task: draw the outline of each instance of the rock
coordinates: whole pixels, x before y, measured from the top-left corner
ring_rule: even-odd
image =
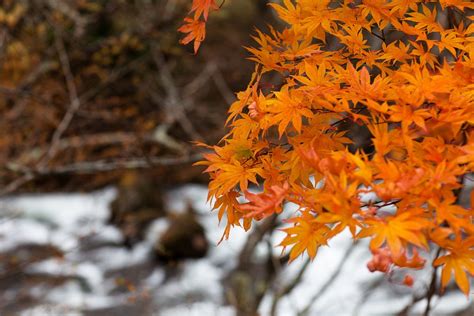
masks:
[[[205,231],[202,225],[197,220],[195,216],[192,212],[187,212],[184,214],[179,214],[170,216],[170,224],[166,231],[159,237],[154,247],[155,255],[158,261],[168,263],[190,258],[201,258],[206,256],[209,245],[205,235]]]
[[[128,172],[121,180],[118,189],[117,197],[111,204],[111,216],[108,223],[115,225],[122,231],[125,240],[124,244],[129,247],[139,241],[143,240],[146,229],[152,220],[162,217],[166,215],[163,204],[161,184],[155,179],[144,173],[132,172]]]

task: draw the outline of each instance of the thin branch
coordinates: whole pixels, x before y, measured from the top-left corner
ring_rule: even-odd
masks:
[[[178,150],[178,148],[172,147],[161,139],[155,135],[138,135],[134,133],[122,132],[113,132],[109,133],[104,133],[80,135],[61,139],[57,145],[57,153],[70,149],[82,149],[86,147],[98,147],[102,146],[125,145],[140,143],[146,143],[159,144],[176,151]],[[35,147],[28,151],[20,155],[16,162],[11,162],[6,165],[9,170],[9,166],[15,166],[20,164],[27,165],[29,162],[34,160],[38,155],[42,156],[48,151],[48,145],[42,146]],[[180,146],[179,152],[184,153]]]
[[[212,74],[211,76],[219,91],[223,98],[226,102],[228,104],[230,104],[235,101],[235,100],[234,94],[227,84],[224,77],[218,67],[216,66],[215,70]]]
[[[371,30],[371,34],[378,38],[385,43],[386,41],[386,40],[383,34],[383,30],[381,31],[382,33],[382,35],[380,35],[372,31]]]
[[[372,282],[364,291],[364,292],[356,306],[353,313],[354,316],[358,316],[360,312],[361,309],[364,305],[369,299],[377,288],[385,281],[385,277],[379,277],[379,278]]]
[[[438,267],[434,267],[432,272],[430,284],[425,292],[420,295],[414,295],[411,300],[409,304],[402,310],[398,314],[398,316],[404,316],[408,315],[412,307],[417,303],[427,298],[427,304],[424,311],[423,315],[428,316],[430,312],[431,308],[431,301],[433,297],[436,292],[437,274]],[[441,248],[439,248],[436,253],[435,257],[433,261],[437,259],[441,252]]]
[[[304,315],[308,315],[308,314],[312,307],[317,301],[327,290],[331,286],[341,273],[344,266],[347,262],[347,258],[351,255],[355,248],[358,243],[357,241],[347,249],[338,265],[333,273],[316,294],[313,295],[309,301],[308,305],[301,311],[297,314],[300,316]]]
[[[14,107],[8,111],[4,116],[9,119],[14,119],[22,112],[26,105],[26,100],[30,99],[39,103],[49,103],[43,97],[35,94],[30,90],[30,86],[34,84],[42,75],[56,68],[57,64],[52,61],[46,61],[41,63],[32,71],[28,75],[20,84],[15,87],[11,88],[11,87],[0,86],[0,93],[19,99],[16,103]]]
[[[113,83],[127,74],[131,71],[137,68],[139,64],[145,61],[148,55],[143,55],[131,61],[122,67],[118,67],[110,72],[102,83],[80,95],[79,100],[81,104],[85,104],[107,87],[109,84]]]
[[[431,302],[433,297],[436,292],[437,288],[437,274],[438,266],[434,267],[433,266],[433,270],[430,285],[426,294],[427,302],[427,304],[423,315],[425,316],[429,316],[431,307]],[[436,253],[435,257],[433,261],[437,259],[440,256],[441,252],[441,248],[439,248]]]
[[[311,262],[310,258],[307,258],[297,275],[293,280],[293,281],[287,284],[282,288],[276,291],[272,303],[270,315],[275,316],[277,311],[278,304],[280,299],[285,296],[292,292],[295,287],[300,283],[303,277],[304,273]]]
[[[46,3],[53,11],[57,10],[69,18],[75,23],[76,27],[76,35],[81,35],[84,31],[88,21],[80,15],[78,11],[73,8],[69,5],[68,5],[67,1],[59,0],[61,1],[55,0],[47,0]]]
[[[57,166],[49,168],[42,168],[35,171],[39,175],[47,175],[70,174],[72,173],[77,174],[86,174],[126,169],[140,169],[161,166],[173,166],[187,164],[199,161],[202,157],[202,154],[195,154],[190,156],[178,157],[155,157],[137,158],[119,159],[111,161],[103,160],[89,161],[73,163],[61,166]]]
[[[111,161],[103,160],[89,161],[73,163],[60,166],[35,168],[28,168],[20,166],[15,166],[12,171],[21,172],[23,175],[0,190],[0,197],[9,194],[15,191],[25,184],[35,179],[40,176],[46,176],[66,174],[91,174],[103,172],[132,169],[140,169],[163,166],[164,167],[177,166],[196,162],[202,159],[202,153],[181,157],[154,157],[119,159]]]
[[[277,216],[274,215],[262,221],[261,225],[256,225],[254,230],[250,233],[244,246],[239,256],[239,263],[237,269],[241,269],[247,266],[249,263],[256,247],[262,239],[266,233],[270,231],[275,227],[276,223]]]
[[[207,84],[212,75],[216,70],[216,64],[211,62],[209,62],[199,74],[189,83],[182,89],[184,98],[188,98],[192,96],[200,90],[200,88]]]
[[[50,147],[45,157],[38,165],[43,166],[56,154],[58,145],[61,138],[64,133],[69,126],[76,112],[77,112],[81,105],[76,86],[74,82],[74,78],[71,70],[70,63],[60,32],[56,27],[55,44],[59,57],[62,69],[66,82],[70,103],[67,111],[60,123],[53,134]]]
[[[20,188],[22,186],[31,181],[35,178],[33,174],[32,173],[28,173],[18,178],[17,179],[10,183],[1,190],[0,191],[0,197],[14,192]]]
[[[175,83],[171,71],[166,63],[162,54],[157,46],[152,53],[153,60],[159,72],[163,84],[167,92],[167,96],[165,104],[167,108],[164,112],[168,115],[171,122],[177,121],[188,135],[194,140],[198,139],[203,140],[203,136],[195,129],[193,125],[187,117],[184,110],[185,106],[185,101],[180,96],[177,85]]]

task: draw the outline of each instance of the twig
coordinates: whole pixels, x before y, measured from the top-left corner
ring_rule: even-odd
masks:
[[[81,35],[84,31],[85,28],[87,24],[87,20],[80,15],[74,8],[70,7],[66,1],[51,0],[47,0],[46,3],[51,9],[56,10],[60,12],[73,21],[76,25],[76,35]]]
[[[275,228],[277,216],[273,215],[261,221],[260,225],[256,225],[247,238],[246,242],[239,254],[237,264],[228,274],[228,278],[230,283],[226,288],[226,295],[236,310],[236,315],[256,315],[258,307],[274,275],[272,268],[271,270],[273,256],[271,250],[262,266],[261,263],[257,264],[253,260],[256,247],[264,238],[266,234],[270,232]],[[255,271],[255,269],[265,268],[265,271],[262,275]]]
[[[112,132],[110,133],[106,133],[90,134],[77,136],[73,136],[66,138],[62,138],[57,145],[57,152],[58,152],[70,149],[81,149],[85,147],[119,145],[126,145],[140,142],[149,143],[158,143],[164,145],[152,135],[138,135],[134,133],[122,132]],[[16,162],[7,163],[7,169],[9,165],[26,165],[36,157],[44,155],[48,149],[48,146],[41,146],[33,148],[29,151],[20,155]]]
[[[361,299],[357,304],[354,310],[353,315],[355,316],[359,315],[359,311],[372,295],[374,291],[375,290],[385,281],[385,277],[380,277],[374,281],[365,289]]]
[[[26,104],[26,99],[30,99],[35,101],[45,103],[49,103],[43,97],[36,95],[29,90],[30,86],[34,84],[42,75],[56,68],[58,64],[53,61],[46,61],[39,64],[20,84],[15,87],[11,88],[11,87],[0,86],[0,93],[12,96],[19,99],[13,108],[8,111],[5,115],[6,118],[11,119],[15,119],[20,112],[25,108]]]
[[[347,259],[351,254],[356,247],[358,243],[357,241],[347,249],[338,265],[333,273],[316,294],[313,295],[309,301],[308,305],[301,311],[298,314],[299,316],[308,315],[308,314],[312,307],[317,301],[327,290],[334,282],[341,273],[344,266],[347,262]]]
[[[180,98],[177,86],[175,83],[170,70],[161,52],[156,46],[152,54],[153,60],[156,66],[159,71],[161,80],[167,92],[167,96],[165,104],[167,108],[165,113],[171,116],[169,118],[170,122],[176,121],[180,124],[184,131],[194,140],[198,139],[202,140],[204,139],[194,127],[187,117],[184,111],[184,103],[187,102]]]
[[[385,43],[386,41],[384,36],[383,35],[379,35],[376,33],[372,31],[371,32],[372,36],[373,35]]]
[[[170,136],[168,132],[171,127],[169,124],[159,124],[155,129],[153,133],[152,139],[156,142],[170,149],[178,152],[183,154],[187,152],[187,150],[186,146],[177,140]]]
[[[0,191],[0,197],[11,193],[15,191],[22,186],[30,181],[34,180],[34,175],[32,173],[28,173],[18,178],[17,179],[10,183],[1,190]]]
[[[239,261],[237,269],[242,269],[246,267],[249,263],[251,259],[253,253],[256,247],[266,233],[272,230],[275,226],[277,216],[274,215],[264,220],[261,224],[256,226],[252,233],[248,237],[246,243],[240,253],[239,257]]]
[[[38,165],[43,166],[56,154],[59,141],[66,130],[69,126],[75,114],[82,104],[79,99],[77,90],[72,73],[68,56],[59,30],[56,27],[55,42],[55,46],[59,55],[61,66],[66,82],[70,104],[66,113],[53,134],[50,147],[45,157]]]
[[[270,315],[275,316],[276,314],[279,301],[282,297],[289,294],[301,281],[303,277],[304,273],[311,262],[310,258],[307,258],[297,275],[293,280],[293,281],[289,283],[284,287],[276,291],[272,303]]]
[[[431,279],[430,285],[426,294],[427,302],[427,304],[423,315],[425,316],[429,316],[430,311],[431,307],[431,301],[433,297],[436,292],[437,286],[437,274],[438,266],[434,267],[433,266],[433,271]],[[441,253],[441,249],[440,247],[437,251],[433,261],[437,259]]]
[[[211,62],[209,62],[199,74],[189,83],[182,89],[183,91],[184,98],[188,98],[192,96],[199,91],[201,87],[208,83],[212,75],[216,70],[216,64]]]
[[[215,69],[215,70],[211,76],[219,91],[226,102],[228,104],[230,104],[236,100],[232,91],[227,84],[221,72],[218,68],[217,65]]]
[[[425,310],[423,314],[424,316],[428,316],[430,312],[431,308],[431,302],[432,298],[436,292],[437,274],[438,267],[434,267],[433,270],[429,287],[427,289],[423,294],[419,295],[414,295],[412,298],[410,303],[402,310],[398,314],[398,316],[403,316],[407,315],[412,307],[417,303],[422,300],[427,299],[427,304]],[[439,248],[436,253],[435,257],[433,261],[437,259],[441,252],[441,248]]]
[[[136,68],[137,68],[138,64],[146,60],[147,55],[143,55],[131,61],[127,64],[110,72],[104,82],[80,95],[79,100],[81,104],[85,104],[98,94],[110,84],[116,81],[124,76]]]

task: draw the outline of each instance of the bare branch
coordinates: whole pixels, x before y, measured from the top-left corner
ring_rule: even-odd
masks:
[[[430,312],[431,308],[431,302],[432,298],[436,292],[437,276],[438,267],[434,267],[432,271],[431,279],[430,283],[425,292],[421,294],[415,295],[414,294],[409,304],[403,309],[398,313],[398,316],[404,316],[408,315],[410,311],[414,306],[417,303],[427,298],[427,304],[424,311],[423,315],[427,316]],[[439,256],[441,252],[441,248],[437,249],[434,259],[432,261],[436,260]]]
[[[303,310],[297,314],[301,316],[308,315],[312,307],[334,282],[341,273],[344,266],[347,262],[349,257],[355,249],[358,242],[355,242],[347,249],[338,265],[333,273],[329,278],[323,285],[318,292],[313,295],[308,304]]]
[[[183,92],[184,98],[189,98],[199,91],[201,87],[208,83],[213,74],[216,70],[216,64],[212,62],[209,62],[199,74],[189,83],[185,86],[184,85]]]
[[[39,175],[49,175],[68,174],[72,173],[77,174],[86,174],[125,169],[139,169],[160,166],[172,166],[192,163],[202,159],[202,154],[194,154],[194,155],[182,157],[158,157],[136,158],[119,159],[111,161],[103,160],[89,161],[73,163],[65,165],[48,168],[42,168],[35,171]]]
[[[71,69],[69,59],[59,30],[55,28],[56,32],[55,37],[55,46],[59,55],[62,70],[66,81],[70,104],[66,113],[53,134],[50,147],[46,155],[39,165],[43,166],[56,154],[59,141],[66,130],[69,126],[75,114],[81,105]]]
[[[156,66],[159,71],[161,80],[167,91],[167,97],[165,101],[166,110],[166,114],[170,115],[168,120],[172,122],[177,121],[188,135],[193,139],[197,139],[204,140],[203,136],[197,131],[187,117],[184,110],[186,101],[181,98],[176,84],[175,83],[170,70],[161,53],[158,48],[155,48],[153,52],[153,60]],[[154,99],[155,103],[156,99]]]
[[[281,289],[277,290],[274,296],[272,303],[270,315],[275,316],[277,311],[278,304],[280,299],[285,296],[289,294],[300,283],[303,277],[304,273],[311,262],[310,258],[307,258],[297,275],[293,280],[293,281],[287,284],[283,287]]]
[[[30,181],[34,180],[34,175],[32,173],[28,173],[23,176],[18,178],[6,186],[1,190],[0,191],[0,196],[3,196],[11,193],[16,191],[17,190],[22,186]]]
[[[261,225],[256,225],[254,230],[252,232],[248,237],[246,242],[239,256],[239,262],[238,267],[242,268],[246,267],[249,263],[256,247],[260,241],[261,241],[265,234],[269,232],[275,227],[276,223],[277,216],[274,215],[262,221]]]
[[[46,3],[51,9],[59,11],[73,21],[76,25],[76,35],[81,35],[84,31],[87,24],[87,20],[81,16],[78,12],[68,5],[66,1],[60,0],[61,1],[55,0],[46,0]]]
[[[230,88],[227,84],[224,77],[218,67],[216,66],[215,70],[212,75],[212,78],[222,96],[228,105],[234,102],[235,100],[234,94]]]
[[[153,157],[137,158],[119,159],[111,161],[103,160],[89,161],[73,163],[60,166],[36,168],[29,168],[21,166],[16,166],[13,171],[20,172],[24,175],[9,184],[4,189],[0,191],[0,197],[9,194],[17,190],[22,186],[40,176],[46,176],[66,174],[92,174],[102,172],[130,169],[139,169],[163,166],[165,167],[182,165],[196,162],[202,159],[202,154],[194,154],[189,156],[177,157]]]

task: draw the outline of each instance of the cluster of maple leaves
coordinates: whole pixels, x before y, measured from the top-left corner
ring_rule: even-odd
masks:
[[[249,49],[256,67],[247,89],[237,94],[237,101],[231,105],[227,123],[231,130],[202,162],[210,175],[209,196],[218,212],[219,219],[226,218],[224,237],[228,238],[233,225],[249,229],[252,222],[281,212],[285,201],[298,205],[298,209],[289,220],[281,246],[291,248],[289,259],[293,260],[305,252],[314,259],[318,249],[344,230],[349,230],[354,239],[370,238],[370,248],[374,255],[368,266],[370,270],[389,273],[396,267],[419,269],[425,266],[427,254],[434,251],[439,254],[432,264],[442,268],[441,283],[443,289],[453,277],[461,290],[467,294],[474,271],[474,250],[473,193],[470,208],[460,206],[457,199],[464,180],[474,173],[474,43],[473,2],[457,0],[424,1],[420,0],[340,0],[284,0],[282,5],[271,4],[286,26],[280,31],[271,28],[268,35],[258,31],[255,39],[259,46]],[[194,42],[196,52],[204,37],[204,30],[209,11],[217,6],[213,0],[193,0],[194,19],[188,18],[180,30],[187,33],[184,43]],[[348,151],[352,141],[344,127],[349,123],[363,125],[370,131],[371,145],[367,150]],[[250,184],[261,187],[261,193],[249,193]],[[281,84],[269,84],[271,76],[280,78]],[[411,285],[414,279],[406,275],[404,284]]]

